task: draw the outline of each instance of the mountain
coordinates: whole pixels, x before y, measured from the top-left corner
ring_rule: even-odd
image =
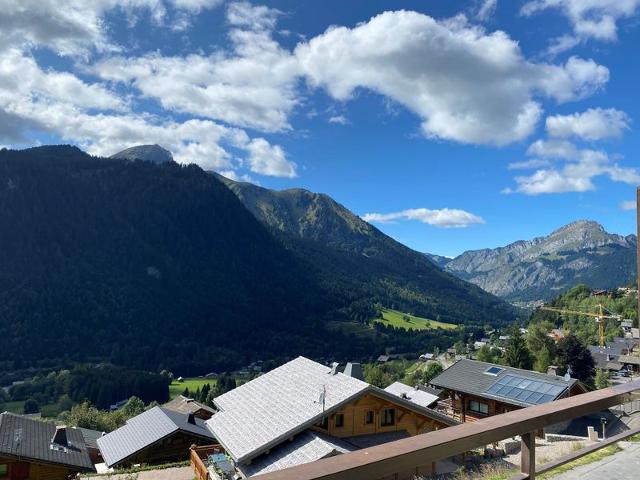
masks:
[[[325,316],[335,302],[319,285],[312,271],[287,251],[253,216],[223,184],[196,166],[181,166],[173,162],[159,164],[92,157],[74,147],[56,146],[16,151],[0,150],[0,361],[0,370],[12,371],[30,366],[47,367],[86,361],[107,361],[132,367],[154,370],[161,368],[200,374],[240,366],[251,358],[271,358],[307,351],[314,356],[333,349],[320,328]]]
[[[264,226],[218,178],[194,165],[93,157],[71,146],[46,146],[19,151],[0,149],[0,367],[0,371],[63,368],[76,364],[108,362],[132,368],[156,371],[166,368],[183,376],[228,371],[258,360],[283,360],[296,355],[339,360],[363,360],[384,352],[386,347],[409,353],[453,344],[469,332],[443,330],[407,331],[365,324],[375,314],[374,301],[451,321],[473,324],[504,324],[512,319],[513,310],[499,299],[438,269],[421,256],[385,236],[325,196],[298,191],[275,205],[285,223],[307,219],[289,234]]]
[[[440,257],[428,256],[437,264],[449,272],[507,300],[524,302],[549,299],[579,284],[586,284],[593,288],[606,289],[629,283],[635,279],[637,239],[635,235],[623,236],[609,233],[599,224],[592,221],[580,220],[558,229],[547,236],[519,241],[500,248],[468,251],[453,259],[447,260]]]
[[[167,150],[158,145],[140,145],[125,149],[111,156],[112,159],[119,159],[132,161],[136,159],[158,164],[173,162],[173,157],[170,151]]]
[[[372,316],[371,305],[377,303],[425,317],[458,324],[500,324],[513,320],[517,313],[513,308],[486,292],[443,271],[435,266],[420,253],[412,250],[387,236],[326,195],[299,189],[275,191],[244,182],[238,182],[218,176],[231,189],[254,216],[270,229],[299,258],[303,258],[318,269],[326,287],[348,304],[346,314],[357,321]]]

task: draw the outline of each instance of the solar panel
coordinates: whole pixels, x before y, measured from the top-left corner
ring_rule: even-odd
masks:
[[[491,375],[497,375],[501,372],[505,370],[504,369],[496,366],[492,366],[492,367],[487,368],[484,373]]]
[[[509,374],[503,376],[495,381],[491,386],[486,389],[485,393],[494,395],[524,403],[535,405],[549,402],[556,398],[566,387],[566,386],[540,380],[535,380],[515,375]]]

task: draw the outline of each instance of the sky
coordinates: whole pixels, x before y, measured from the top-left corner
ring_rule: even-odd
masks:
[[[0,147],[21,148],[50,143],[71,143],[95,155],[107,156],[136,144],[159,144],[172,152],[175,160],[270,188],[303,188],[327,194],[392,237],[418,250],[452,257],[468,249],[491,248],[542,235],[577,219],[597,220],[611,233],[635,233],[635,190],[640,181],[639,151],[640,85],[640,0],[437,0],[403,1],[345,0],[256,2],[213,0],[0,0]]]

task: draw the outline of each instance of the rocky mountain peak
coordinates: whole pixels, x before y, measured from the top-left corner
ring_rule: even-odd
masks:
[[[173,157],[170,151],[156,144],[152,145],[140,145],[128,148],[113,155],[109,158],[116,159],[122,159],[131,161],[136,160],[140,160],[158,164],[173,162]]]

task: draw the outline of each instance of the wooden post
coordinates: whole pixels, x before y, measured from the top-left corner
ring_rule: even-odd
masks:
[[[529,480],[535,480],[535,439],[536,437],[535,432],[529,432],[521,435],[521,472],[526,475]]]

